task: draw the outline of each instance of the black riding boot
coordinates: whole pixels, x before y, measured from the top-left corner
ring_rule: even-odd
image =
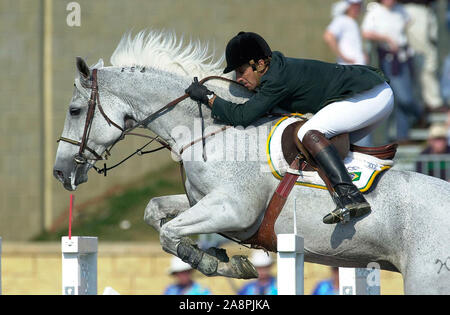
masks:
[[[337,195],[335,201],[338,207],[323,218],[323,222],[327,224],[333,224],[343,221],[345,222],[352,218],[363,216],[371,211],[370,206],[363,195],[353,183],[342,160],[333,144],[321,133],[315,130],[310,130],[305,135],[302,142],[305,147],[311,154],[317,164],[326,174]]]

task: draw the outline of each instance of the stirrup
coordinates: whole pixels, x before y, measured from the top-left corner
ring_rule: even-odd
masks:
[[[366,202],[367,206],[360,207],[356,207],[348,209],[347,207],[339,207],[334,210],[323,218],[323,223],[328,224],[333,224],[341,222],[345,224],[345,223],[349,222],[351,218],[357,218],[367,214],[371,212],[371,208],[369,204],[367,203]]]
[[[333,224],[338,223],[340,222],[345,223],[349,222],[351,217],[350,212],[350,210],[344,207],[345,208],[337,208],[331,212],[323,218],[323,223],[328,224]]]

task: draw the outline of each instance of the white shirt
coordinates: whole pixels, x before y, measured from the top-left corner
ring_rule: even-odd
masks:
[[[373,32],[377,34],[390,37],[399,47],[405,46],[408,42],[406,32],[406,28],[409,18],[402,5],[398,4],[390,9],[378,3],[372,3],[367,9],[367,13],[364,18],[362,24],[362,32]],[[386,49],[388,49],[387,44],[383,43]]]
[[[327,28],[327,30],[335,36],[338,46],[339,51],[346,57],[355,61],[354,64],[365,64],[365,59],[360,31],[357,22],[352,18],[344,14],[335,17]],[[348,64],[338,57],[337,62],[341,64]]]

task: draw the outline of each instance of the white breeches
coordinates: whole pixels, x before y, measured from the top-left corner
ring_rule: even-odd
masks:
[[[299,139],[302,141],[307,131],[312,130],[316,130],[324,134],[327,139],[343,133],[349,133],[350,139],[350,143],[356,142],[366,136],[372,131],[385,119],[389,116],[393,109],[394,103],[393,93],[391,87],[385,82],[369,90],[344,100],[328,104],[318,112],[299,129],[298,134]]]

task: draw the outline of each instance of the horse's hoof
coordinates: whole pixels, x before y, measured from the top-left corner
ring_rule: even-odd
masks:
[[[231,258],[230,262],[233,269],[236,273],[236,278],[245,279],[249,279],[258,278],[258,273],[253,265],[248,259],[246,256],[238,255],[236,255]]]

